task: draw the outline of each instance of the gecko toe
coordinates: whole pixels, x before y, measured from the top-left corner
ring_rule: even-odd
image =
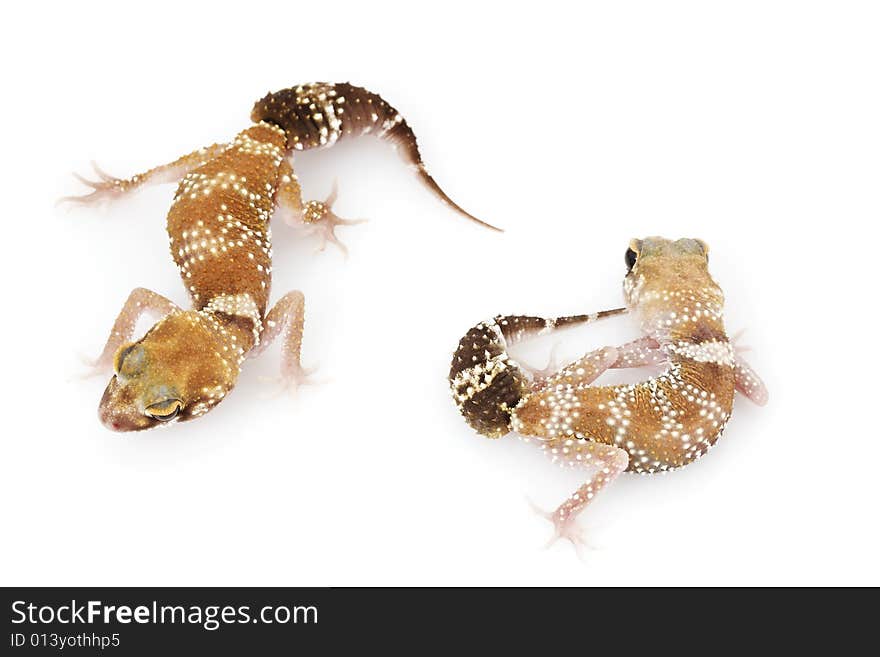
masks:
[[[342,226],[350,226],[365,223],[367,219],[344,219],[333,212],[332,208],[338,196],[338,185],[335,181],[331,192],[323,202],[315,201],[309,201],[306,205],[303,215],[309,227],[309,233],[318,237],[319,241],[318,251],[324,251],[327,244],[331,243],[338,247],[347,259],[348,249],[339,238],[336,233],[336,228]]]
[[[553,524],[554,528],[553,534],[545,544],[543,549],[549,549],[561,539],[570,542],[578,557],[583,560],[585,550],[592,547],[585,538],[583,529],[577,524],[573,515],[562,516],[558,511],[547,511],[535,503],[531,499],[527,498],[528,503],[536,514],[544,518]]]
[[[96,163],[91,162],[96,174],[100,180],[91,180],[75,172],[72,175],[80,182],[92,190],[86,194],[65,196],[58,199],[57,204],[70,204],[93,205],[117,198],[125,193],[125,181],[112,176],[103,171]]]

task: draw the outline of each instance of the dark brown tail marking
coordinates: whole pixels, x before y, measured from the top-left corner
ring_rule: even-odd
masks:
[[[390,142],[416,172],[422,182],[445,203],[470,220],[496,231],[502,230],[475,217],[463,209],[448,196],[430,175],[421,159],[415,135],[400,113],[379,96],[365,89],[346,83],[310,83],[268,94],[254,105],[251,116],[255,122],[266,121],[279,126],[287,133],[288,149],[304,150],[330,146],[343,137],[371,134]]]
[[[529,337],[545,332],[624,313],[626,309],[621,308],[590,314],[547,319],[533,316],[499,316],[481,323],[470,329],[460,341],[451,363],[449,380],[453,397],[465,421],[480,434],[490,438],[498,438],[510,432],[510,415],[530,389],[530,380],[518,363],[508,355],[507,347]]]

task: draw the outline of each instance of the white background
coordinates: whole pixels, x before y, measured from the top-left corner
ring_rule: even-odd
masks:
[[[497,4],[444,2],[436,3],[215,3],[67,3],[37,10],[18,4],[3,24],[3,336],[0,582],[4,584],[179,585],[507,584],[878,584],[876,280],[880,166],[880,21],[873,3],[816,2]],[[69,174],[95,160],[112,173],[129,175],[210,142],[226,140],[248,125],[252,102],[268,91],[314,80],[351,81],[380,93],[410,120],[433,175],[462,206],[508,230],[502,236],[469,224],[433,199],[385,145],[367,138],[296,158],[308,197],[323,198],[339,178],[339,215],[372,219],[367,225],[341,230],[352,252],[348,261],[276,225],[274,298],[299,287],[308,297],[304,357],[328,382],[279,399],[260,379],[278,368],[278,348],[247,365],[234,393],[209,416],[165,431],[118,436],[99,426],[96,409],[106,378],[82,380],[78,354],[96,355],[128,291],[143,285],[185,304],[184,291],[168,253],[163,223],[174,186],[152,188],[104,209],[55,209],[57,196],[82,191]],[[525,497],[552,508],[583,481],[583,473],[561,471],[514,437],[492,442],[475,435],[458,417],[445,382],[452,351],[467,327],[494,313],[575,314],[619,305],[624,250],[631,236],[701,237],[712,246],[711,269],[727,294],[730,333],[746,327],[751,360],[771,390],[767,408],[739,399],[724,437],[707,459],[663,477],[621,477],[581,516],[592,548],[581,562],[567,543],[543,549],[552,527],[531,511]],[[636,336],[629,319],[560,334],[567,357]],[[539,365],[554,341],[545,340],[518,354]]]

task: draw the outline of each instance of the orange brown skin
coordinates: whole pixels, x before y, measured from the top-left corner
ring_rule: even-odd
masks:
[[[140,341],[118,345],[113,359],[115,371],[99,404],[99,416],[104,425],[115,431],[136,431],[199,417],[216,406],[235,385],[243,359],[259,343],[265,320],[271,281],[271,257],[269,222],[280,181],[285,135],[278,127],[260,123],[242,132],[223,152],[187,174],[180,183],[166,223],[171,251],[193,302],[194,310],[174,310],[158,321]]]
[[[210,145],[127,179],[113,178],[95,166],[99,181],[80,180],[93,189],[89,194],[64,200],[87,204],[117,198],[145,185],[181,180],[167,222],[171,252],[192,300],[193,311],[184,311],[156,293],[138,287],[120,313],[102,354],[95,363],[96,371],[115,363],[116,373],[107,386],[98,411],[104,425],[119,431],[141,430],[197,417],[212,409],[233,388],[242,360],[279,335],[283,335],[281,382],[287,388],[305,382],[307,373],[299,363],[304,301],[301,292],[289,292],[267,313],[271,279],[270,217],[277,206],[289,224],[308,224],[313,234],[346,250],[335,234],[335,227],[360,223],[336,217],[331,208],[335,190],[326,201],[302,201],[300,185],[287,157],[294,151],[330,146],[342,137],[372,134],[393,144],[432,192],[464,217],[493,229],[454,203],[431,177],[421,159],[414,135],[400,114],[376,94],[350,84],[311,83],[269,94],[256,103],[251,117],[257,124],[241,132],[232,143]],[[163,317],[138,343],[131,343],[137,318],[148,311]]]
[[[224,295],[248,294],[252,297],[261,316],[265,314],[271,280],[271,256],[269,223],[275,204],[275,192],[281,186],[280,167],[284,159],[285,136],[279,128],[262,123],[241,132],[225,152],[183,177],[168,215],[167,224],[171,252],[197,309],[202,309],[214,298]]]
[[[552,512],[540,512],[555,525],[554,540],[565,537],[578,548],[584,544],[574,520],[599,492],[622,472],[653,473],[681,467],[704,455],[718,440],[731,414],[736,389],[761,406],[767,401],[766,388],[729,342],[723,325],[723,293],[708,271],[708,247],[698,239],[669,240],[655,237],[632,241],[625,257],[629,269],[623,284],[627,310],[638,319],[644,337],[618,347],[606,347],[589,353],[550,376],[533,382],[506,418],[509,402],[493,389],[508,380],[498,374],[517,370],[503,348],[503,331],[493,324],[474,337],[466,336],[456,355],[465,354],[464,362],[453,359],[453,392],[468,422],[488,437],[498,437],[510,430],[535,443],[557,463],[591,470],[591,477]],[[593,382],[610,368],[638,367],[663,365],[663,373],[635,384],[594,387]],[[491,339],[497,337],[491,352],[476,338]],[[524,381],[514,392],[518,395],[527,389]],[[486,429],[486,417],[494,422]]]
[[[708,271],[708,248],[698,240],[671,241],[658,238],[632,241],[630,248],[637,254],[637,261],[625,278],[624,289],[628,309],[636,316],[645,335],[654,340],[668,361],[665,373],[634,385],[608,386],[573,386],[560,390],[551,385],[525,399],[514,412],[511,424],[516,432],[538,438],[547,446],[581,435],[587,440],[623,448],[629,453],[628,471],[646,473],[680,467],[702,456],[717,441],[731,413],[735,391],[734,354],[723,325],[723,293]],[[565,405],[577,404],[577,416]]]
[[[182,422],[195,418],[214,407],[235,385],[240,370],[235,361],[221,355],[225,342],[220,332],[195,311],[181,311],[160,320],[140,341],[121,346],[115,358],[115,374],[111,379],[99,404],[99,417],[103,424],[114,431],[137,431],[157,427],[168,422],[148,414],[149,409],[161,416],[177,412],[174,422]]]

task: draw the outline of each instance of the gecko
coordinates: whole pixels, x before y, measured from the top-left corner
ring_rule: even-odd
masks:
[[[94,166],[100,179],[93,181],[77,176],[92,192],[61,200],[89,204],[117,198],[149,184],[180,182],[166,219],[170,251],[193,305],[186,311],[158,293],[140,287],[132,291],[117,318],[100,356],[92,364],[95,371],[114,370],[99,405],[99,419],[113,431],[137,431],[192,420],[214,409],[234,387],[245,358],[257,355],[277,338],[282,338],[280,384],[293,389],[310,380],[301,360],[305,300],[302,291],[290,291],[269,308],[272,262],[270,219],[277,212],[288,224],[316,226],[322,249],[329,241],[345,251],[334,228],[359,222],[339,218],[332,210],[337,187],[325,201],[303,201],[300,185],[289,158],[294,151],[328,147],[343,137],[372,134],[395,145],[420,178],[442,201],[472,221],[499,231],[459,207],[442,191],[423,165],[414,134],[402,116],[378,95],[350,84],[311,83],[271,93],[255,103],[251,117],[255,124],[239,133],[231,142],[212,144],[125,180],[111,176]],[[134,340],[135,325],[143,315],[157,316],[157,321],[140,339]]]
[[[593,472],[586,482],[552,512],[538,511],[554,524],[553,540],[567,539],[579,549],[585,543],[575,520],[599,492],[625,471],[643,474],[663,472],[682,467],[702,457],[718,440],[730,418],[736,390],[761,407],[769,400],[765,385],[726,335],[723,319],[724,294],[708,271],[708,245],[699,239],[634,238],[625,253],[626,274],[623,283],[625,307],[590,314],[553,319],[520,315],[500,316],[476,325],[461,340],[452,360],[449,379],[454,401],[467,423],[481,435],[497,439],[512,432],[535,444],[555,462]],[[529,376],[529,368],[510,357],[507,347],[531,336],[630,312],[637,318],[643,337],[622,345],[594,350],[550,375]],[[662,372],[638,383],[606,386],[591,385],[607,369],[659,366]]]

